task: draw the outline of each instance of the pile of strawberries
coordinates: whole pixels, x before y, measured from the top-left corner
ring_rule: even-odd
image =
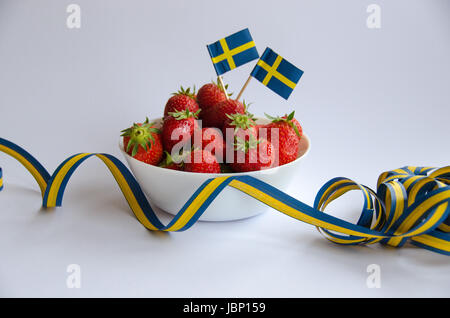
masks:
[[[272,122],[265,125],[258,125],[245,103],[229,98],[221,86],[213,82],[203,85],[197,93],[189,88],[185,90],[183,87],[168,100],[165,107],[162,125],[150,123],[148,119],[142,123],[137,123],[122,131],[124,147],[127,153],[136,159],[152,165],[156,165],[163,168],[201,173],[244,172],[266,169],[285,164],[297,159],[299,144],[302,134],[302,129],[299,123],[294,117],[294,113],[280,117],[273,117],[266,115]]]

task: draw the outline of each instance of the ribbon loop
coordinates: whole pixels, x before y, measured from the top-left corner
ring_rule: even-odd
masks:
[[[115,179],[135,216],[143,226],[150,230],[169,231],[184,231],[192,226],[227,185],[236,189],[293,218],[315,226],[324,237],[337,244],[348,245],[381,243],[397,247],[403,246],[408,240],[417,246],[450,256],[450,166],[441,168],[409,166],[382,173],[378,179],[376,192],[365,186],[346,178],[335,178],[327,182],[319,191],[312,207],[262,181],[251,176],[225,176],[207,180],[200,186],[182,208],[167,225],[162,224],[153,210],[138,183],[130,171],[120,160],[109,154],[81,153],[70,157],[60,164],[52,175],[28,152],[10,141],[0,138],[0,150],[18,160],[35,178],[41,190],[44,207],[61,207],[66,186],[75,170],[88,158],[96,157],[103,161]],[[324,212],[325,208],[332,202],[348,192],[354,190],[361,191],[364,199],[360,217],[355,224],[340,219]],[[3,187],[3,175],[0,167],[0,191]]]

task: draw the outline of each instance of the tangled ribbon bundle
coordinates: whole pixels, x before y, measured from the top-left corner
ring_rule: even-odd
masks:
[[[7,140],[0,138],[0,150],[16,159],[27,168],[36,180],[41,190],[44,207],[52,207],[61,206],[65,189],[71,176],[79,165],[87,159],[94,156],[102,160],[112,173],[136,218],[149,230],[172,231],[184,231],[191,227],[226,186],[235,188],[279,211],[298,220],[314,225],[329,240],[338,244],[348,245],[380,243],[398,247],[402,246],[409,240],[417,246],[450,256],[450,166],[437,169],[432,167],[406,167],[382,173],[378,180],[376,192],[365,186],[346,178],[335,178],[327,182],[319,191],[312,207],[290,196],[265,182],[250,176],[226,176],[209,179],[200,186],[167,226],[163,225],[151,207],[145,195],[131,172],[120,160],[109,154],[81,153],[68,158],[50,175],[44,167],[30,154],[22,148]],[[362,191],[364,199],[361,215],[356,224],[345,221],[323,212],[327,205],[352,189]],[[0,191],[3,186],[2,173],[0,168]]]

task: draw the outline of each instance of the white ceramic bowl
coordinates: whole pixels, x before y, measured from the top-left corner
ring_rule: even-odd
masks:
[[[144,163],[133,158],[124,151],[122,137],[119,146],[133,173],[152,204],[161,209],[173,215],[177,213],[196,190],[201,185],[208,179],[220,176],[250,175],[268,183],[284,191],[288,188],[293,178],[298,178],[301,164],[301,162],[308,152],[310,147],[310,142],[307,136],[303,135],[300,142],[298,158],[296,160],[285,165],[265,170],[241,173],[224,173],[220,174],[200,173],[195,173],[166,169]],[[226,187],[212,203],[200,218],[200,220],[207,221],[228,221],[242,219],[254,216],[262,213],[269,209],[266,205],[231,187]],[[258,120],[258,123],[262,123],[266,120]],[[160,118],[152,121],[160,122]]]

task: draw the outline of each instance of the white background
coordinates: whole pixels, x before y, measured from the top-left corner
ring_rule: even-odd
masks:
[[[79,0],[75,2],[81,6],[81,29],[67,29],[66,24],[68,1],[0,1],[0,136],[20,144],[33,154],[52,172],[67,156],[80,152],[106,152],[120,156],[117,146],[119,131],[134,121],[160,116],[167,97],[181,85],[201,85],[215,77],[205,45],[246,27],[250,28],[260,53],[269,46],[306,72],[289,100],[285,101],[256,81],[251,82],[243,98],[254,103],[251,110],[257,114],[283,114],[293,109],[312,141],[312,149],[289,193],[310,205],[321,185],[334,176],[346,176],[372,187],[381,172],[407,165],[443,166],[449,164],[450,36],[449,1],[366,1],[356,0],[334,1],[119,1]],[[0,195],[0,296],[113,296],[236,297],[365,296],[369,297],[426,296],[450,296],[450,263],[447,257],[410,246],[394,249],[381,246],[343,247],[328,242],[312,227],[275,212],[238,222],[198,223],[187,232],[164,235],[145,230],[133,216],[113,179],[98,160],[89,160],[75,173],[68,186],[63,207],[52,211],[41,211],[40,193],[31,176],[16,162],[5,155],[0,155],[5,177],[5,188]],[[333,214],[356,221],[361,198],[352,195],[337,204]],[[246,65],[224,76],[236,94],[245,81],[252,66]],[[371,2],[381,5],[381,29],[368,29],[366,8]],[[66,267],[73,263],[81,265],[82,287],[68,290]],[[381,289],[369,289],[366,285],[368,264],[381,265]],[[161,212],[161,216],[166,222],[170,216]]]

